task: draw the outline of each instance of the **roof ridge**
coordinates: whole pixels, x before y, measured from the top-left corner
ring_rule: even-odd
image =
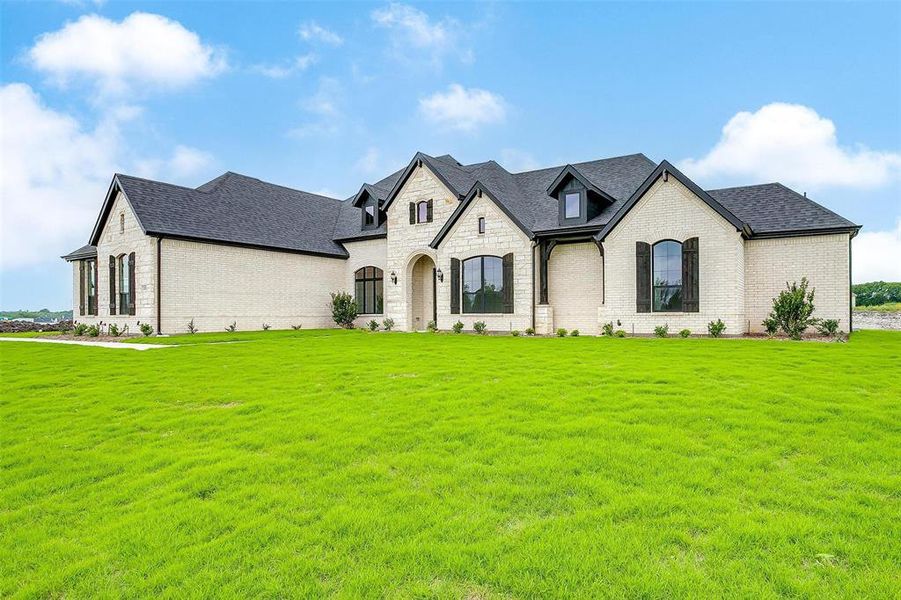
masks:
[[[163,181],[151,179],[143,177],[131,175],[124,173],[117,172],[113,174],[115,178],[121,177],[125,177],[131,179],[162,185],[184,189],[190,191],[197,191],[196,188],[192,188],[190,187]]]
[[[792,192],[798,193],[784,185],[779,182],[768,182],[766,183],[750,184],[746,185],[732,186],[720,188],[715,188],[704,190],[708,192],[712,192],[730,190],[769,186],[774,185],[778,185]]]
[[[597,159],[578,162],[570,162],[560,165],[555,165],[522,171],[509,171],[514,175],[521,175],[531,173],[535,173],[540,171],[556,169],[562,169],[568,166],[576,167],[580,165],[584,165],[606,161],[641,156],[656,166],[656,164],[643,153],[639,152],[630,154],[608,157]]]

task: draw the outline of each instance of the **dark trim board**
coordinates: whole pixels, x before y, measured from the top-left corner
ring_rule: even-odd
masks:
[[[343,255],[324,253],[319,252],[293,249],[279,248],[254,244],[197,237],[174,235],[161,232],[152,231],[148,231],[146,235],[163,236],[167,239],[211,244],[246,248],[285,253],[306,255],[345,260],[349,258],[349,254],[345,251]]]
[[[378,239],[382,239],[387,237],[387,231],[378,232],[369,234],[368,235],[364,234],[357,236],[348,237],[340,238],[335,238],[334,242],[335,241],[339,243],[352,242],[371,240]]]
[[[825,229],[813,229],[791,230],[756,233],[748,238],[752,240],[761,239],[785,238],[794,237],[802,237],[845,233],[850,235],[850,238],[854,238],[862,227],[856,226],[854,227],[848,227]]]

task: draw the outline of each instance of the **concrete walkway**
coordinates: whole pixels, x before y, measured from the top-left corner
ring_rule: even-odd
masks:
[[[100,342],[69,340],[58,340],[43,338],[20,338],[0,337],[0,341],[5,342],[28,342],[90,346],[96,347],[139,350],[148,350],[161,348],[176,347],[173,345],[165,345],[133,343],[109,342]]]

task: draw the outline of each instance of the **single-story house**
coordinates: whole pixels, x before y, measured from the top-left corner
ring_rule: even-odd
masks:
[[[116,173],[87,244],[63,257],[72,264],[74,319],[128,325],[133,332],[140,321],[165,334],[185,332],[190,321],[201,331],[219,331],[234,322],[240,329],[332,326],[330,292],[353,292],[360,310],[359,324],[391,317],[400,331],[424,330],[431,321],[446,330],[459,320],[468,329],[483,320],[489,330],[526,330],[549,334],[559,327],[595,335],[606,321],[631,333],[650,333],[657,324],[704,333],[709,320],[723,319],[729,335],[760,331],[775,296],[790,282],[806,277],[816,289],[816,317],[839,319],[841,329],[851,330],[851,241],[860,227],[778,182],[705,191],[666,160],[656,164],[641,153],[512,174],[494,161],[463,165],[450,155],[434,156],[419,153],[403,168],[374,183],[364,183],[355,195],[342,201],[228,172],[194,189]]]

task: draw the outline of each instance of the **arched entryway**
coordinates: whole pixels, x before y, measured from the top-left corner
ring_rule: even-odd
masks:
[[[435,272],[436,266],[434,261],[429,255],[422,255],[412,260],[409,270],[410,294],[410,330],[419,331],[426,329],[430,321],[436,320],[436,277]]]

